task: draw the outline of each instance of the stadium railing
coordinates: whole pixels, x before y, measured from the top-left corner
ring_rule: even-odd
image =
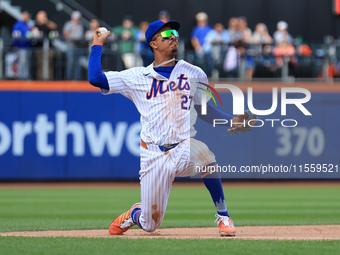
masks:
[[[203,61],[198,59],[195,52],[182,42],[177,55],[177,59],[183,59],[199,66],[207,73],[209,78],[213,80],[223,78],[227,80],[247,81],[246,70],[249,66],[249,60],[253,65],[253,74],[250,80],[274,79],[288,82],[298,79],[315,79],[328,81],[333,79],[330,69],[332,65],[337,67],[340,52],[339,45],[331,44],[319,44],[312,47],[313,51],[311,55],[307,56],[296,53],[293,58],[289,57],[283,57],[283,62],[282,66],[277,66],[275,62],[275,56],[263,53],[263,45],[247,45],[245,54],[241,55],[238,60],[236,72],[232,73],[225,70],[224,64],[229,45],[227,44],[215,44],[210,55],[211,62],[207,61],[208,54],[204,55]],[[37,52],[41,52],[43,61],[42,70],[43,76],[42,80],[66,80],[66,57],[67,45],[63,39],[50,40],[47,38],[43,40],[43,47],[38,48],[34,47],[27,49],[30,57],[28,64],[29,74],[26,80],[34,80],[38,79],[36,74],[37,62],[36,56]],[[12,41],[0,38],[0,80],[23,79],[22,77],[18,77],[18,63],[20,56],[18,49],[12,47]],[[121,70],[125,69],[118,46],[119,40],[109,41],[104,47],[102,58],[102,66],[104,71],[111,70]],[[81,66],[81,76],[80,80],[87,80],[88,57],[90,52],[91,42],[85,41],[80,41],[78,49],[82,49],[82,53],[77,58],[77,64]],[[54,71],[54,76],[50,77],[49,73],[50,63]],[[49,52],[53,51],[53,59],[51,63],[49,60]],[[139,53],[135,51],[136,59],[140,59]]]

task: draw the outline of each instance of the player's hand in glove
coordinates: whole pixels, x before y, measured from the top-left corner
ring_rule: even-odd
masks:
[[[251,130],[252,127],[248,124],[254,125],[256,122],[257,116],[254,114],[253,114],[248,110],[247,109],[243,115],[239,115],[233,118],[232,121],[233,123],[232,128],[228,129],[229,133],[232,135],[239,132],[245,133]],[[255,121],[251,121],[248,123],[249,120],[253,120]]]

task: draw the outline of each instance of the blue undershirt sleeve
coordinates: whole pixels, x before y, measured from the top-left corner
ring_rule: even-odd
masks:
[[[109,85],[106,76],[102,73],[101,58],[102,50],[102,46],[98,45],[94,45],[91,49],[91,53],[89,58],[88,75],[88,79],[90,84],[96,87],[98,87],[102,89],[109,90]]]
[[[227,114],[221,111],[214,106],[208,102],[207,105],[207,113],[206,115],[202,115],[201,113],[201,109],[200,105],[195,105],[195,108],[197,112],[199,118],[208,123],[212,124],[214,123],[214,119],[227,119],[229,124],[230,122],[234,116]]]

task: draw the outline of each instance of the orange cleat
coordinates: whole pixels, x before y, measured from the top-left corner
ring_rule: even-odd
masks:
[[[134,204],[128,211],[120,215],[112,222],[110,226],[109,231],[111,235],[120,235],[127,231],[130,228],[136,224],[132,221],[132,219],[131,214],[133,210],[137,208],[141,208],[141,202]]]
[[[220,236],[235,236],[236,232],[236,229],[234,225],[232,219],[227,216],[223,216],[216,214],[217,220],[216,218],[215,224],[217,221],[220,228],[219,231]]]

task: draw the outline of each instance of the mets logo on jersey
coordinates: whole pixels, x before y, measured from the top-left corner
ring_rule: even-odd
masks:
[[[181,90],[185,90],[190,91],[190,86],[188,81],[188,77],[187,76],[186,78],[184,74],[181,74],[177,79],[177,83],[174,81],[170,81],[165,88],[163,87],[164,81],[165,80],[158,81],[157,79],[153,79],[151,86],[150,91],[146,93],[146,99],[149,100],[153,98],[156,98],[158,94],[164,94],[171,91]]]

